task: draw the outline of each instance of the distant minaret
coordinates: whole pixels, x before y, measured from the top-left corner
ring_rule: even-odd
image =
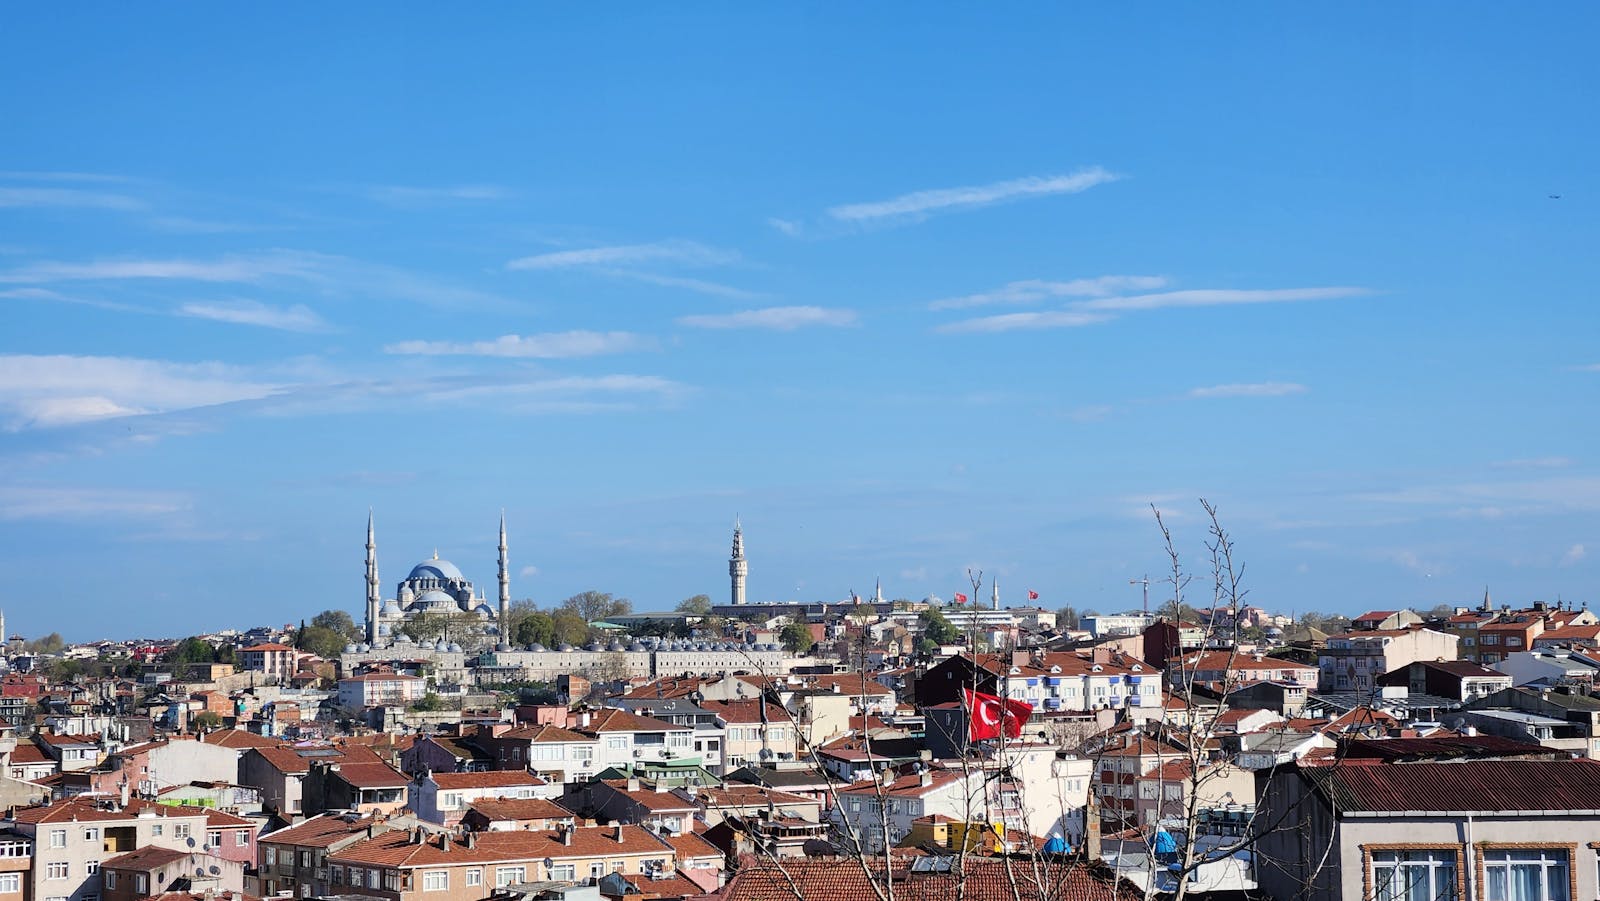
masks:
[[[737,517],[733,535],[732,552],[729,563],[729,572],[731,579],[731,604],[736,605],[746,605],[746,581],[748,566],[744,553],[741,521]]]
[[[875,580],[875,584],[874,603],[879,604],[883,603],[884,600],[881,589],[881,577],[877,577]]]
[[[509,569],[505,514],[502,510],[499,537],[499,624],[500,636],[499,647],[503,650],[509,650],[510,646],[509,624],[510,604],[510,592]]]
[[[376,647],[378,643],[378,623],[380,607],[380,585],[377,564],[373,513],[369,507],[369,519],[366,546],[366,577],[367,585],[366,618],[366,640],[369,645]]]
[[[999,610],[1000,597],[998,587],[998,581],[996,578],[992,583],[992,610]]]

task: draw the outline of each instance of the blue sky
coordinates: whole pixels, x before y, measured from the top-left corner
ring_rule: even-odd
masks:
[[[1600,551],[1594,412],[1600,369],[1596,312],[1596,12],[1586,6],[1370,5],[1322,11],[1247,4],[1147,8],[713,5],[643,8],[376,5],[83,7],[14,10],[0,36],[6,112],[0,130],[0,298],[11,325],[0,348],[0,559],[14,580],[0,598],[12,630],[89,640],[296,621],[335,606],[360,614],[364,517],[375,509],[385,590],[435,549],[492,592],[496,518],[510,519],[514,595],[549,603],[593,587],[660,609],[698,591],[724,597],[730,524],[744,517],[754,600],[836,600],[882,579],[889,597],[950,596],[979,567],[1008,600],[1118,610],[1139,603],[1129,579],[1164,570],[1155,503],[1198,570],[1205,536],[1198,497],[1213,500],[1236,541],[1253,601],[1275,609],[1334,611],[1496,600],[1591,599]]]

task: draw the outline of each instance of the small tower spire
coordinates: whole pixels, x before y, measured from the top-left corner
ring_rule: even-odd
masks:
[[[731,583],[731,604],[736,605],[746,605],[746,579],[748,571],[748,565],[745,557],[742,536],[742,523],[737,514],[733,533],[732,548],[729,564],[729,571]]]
[[[997,610],[999,609],[1000,597],[998,586],[998,580],[997,578],[992,581],[992,609]]]
[[[376,552],[374,515],[370,506],[366,546],[366,577],[367,587],[366,610],[366,640],[369,645],[376,646],[378,642],[378,623],[380,607],[380,588]]]
[[[874,603],[882,604],[884,600],[881,589],[881,577],[875,577]]]
[[[509,650],[511,637],[509,631],[510,588],[508,550],[505,513],[502,508],[500,521],[498,553],[499,569],[498,573],[499,587],[499,649]]]

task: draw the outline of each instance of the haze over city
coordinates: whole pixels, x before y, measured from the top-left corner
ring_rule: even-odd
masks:
[[[834,601],[881,583],[888,599],[969,592],[968,568],[999,580],[1003,601],[1113,611],[1139,606],[1138,578],[1167,564],[1150,507],[1160,507],[1193,568],[1204,568],[1202,496],[1216,503],[1246,565],[1249,601],[1275,611],[1344,613],[1496,600],[1594,602],[1600,474],[1594,457],[1597,339],[1593,7],[1345,6],[1337,15],[1257,6],[1164,7],[1141,16],[1083,7],[813,9],[728,5],[629,9],[342,7],[42,7],[11,10],[0,36],[0,76],[8,86],[0,177],[0,298],[13,324],[0,350],[0,557],[15,582],[0,598],[10,631],[71,639],[184,634],[362,609],[366,517],[373,510],[384,592],[435,551],[482,585],[493,581],[501,510],[508,524],[513,596],[549,604],[591,588],[661,611],[698,592],[723,599],[734,517],[743,521],[751,600]]]

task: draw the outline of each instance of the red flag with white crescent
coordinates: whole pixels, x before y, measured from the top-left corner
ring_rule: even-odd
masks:
[[[1031,716],[1034,707],[1024,702],[1006,699],[968,689],[962,689],[969,713],[969,740],[998,739],[1002,734],[1009,738],[1020,738],[1022,728]]]
[[[967,595],[963,593],[954,593],[954,600],[957,605],[966,603],[969,599]]]

